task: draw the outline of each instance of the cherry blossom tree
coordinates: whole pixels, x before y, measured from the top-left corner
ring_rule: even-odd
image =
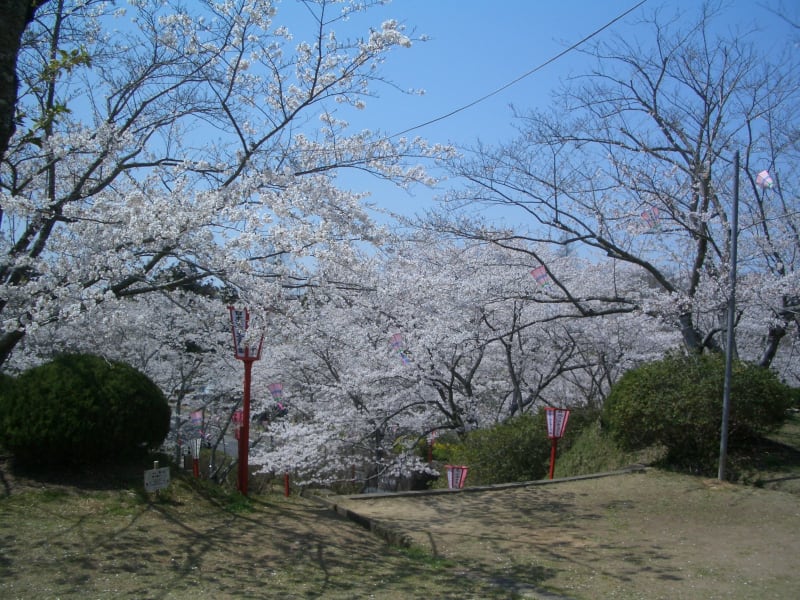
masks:
[[[347,255],[354,240],[375,241],[377,234],[363,203],[365,195],[339,187],[337,171],[356,167],[404,185],[429,181],[419,162],[447,151],[418,140],[389,140],[379,132],[349,132],[346,115],[365,107],[381,83],[380,64],[390,52],[413,43],[396,20],[339,38],[334,30],[348,26],[348,18],[370,8],[373,2],[305,2],[292,17],[300,37],[278,22],[277,3],[266,0],[203,1],[190,4],[145,0],[132,1],[128,10],[98,1],[53,0],[40,7],[24,36],[18,62],[20,84],[16,129],[0,168],[0,365],[4,364],[26,336],[37,329],[93,310],[109,300],[172,290],[196,281],[224,281],[266,306],[281,300],[283,287],[304,283],[316,259]]]
[[[275,334],[267,337],[264,361],[255,370],[259,379],[283,383],[289,415],[271,424],[252,460],[268,472],[291,472],[298,483],[316,483],[355,478],[371,489],[411,474],[429,472],[421,450],[432,431],[462,433],[501,421],[517,413],[548,405],[599,404],[615,378],[631,364],[653,358],[681,342],[662,320],[639,311],[586,318],[561,301],[553,288],[536,281],[529,261],[520,260],[520,253],[489,246],[449,242],[432,235],[420,239],[396,241],[384,254],[365,257],[346,266],[340,261],[326,265],[320,285],[307,289],[275,323]],[[600,269],[573,255],[549,260],[555,276],[591,297],[613,285],[635,289],[642,279],[623,265],[616,270]]]
[[[252,462],[273,473],[291,472],[294,481],[301,484],[356,480],[369,489],[394,484],[401,478],[431,473],[423,448],[433,431],[463,433],[545,405],[598,404],[617,375],[630,364],[659,354],[679,341],[667,327],[638,312],[586,319],[559,303],[552,285],[536,279],[518,253],[481,245],[454,244],[432,236],[419,240],[401,240],[381,254],[365,254],[347,263],[340,260],[320,263],[321,273],[299,291],[284,290],[283,300],[268,317],[263,358],[254,365],[252,405]],[[40,361],[56,348],[97,353],[135,365],[156,381],[167,392],[174,407],[173,443],[178,432],[193,438],[199,428],[189,418],[192,412],[204,408],[202,427],[215,449],[233,434],[232,416],[241,401],[241,369],[233,359],[224,290],[179,290],[107,300],[101,307],[30,332],[24,342],[26,353],[16,353],[9,365],[18,370]],[[548,260],[554,276],[576,287],[603,289],[610,280],[634,289],[642,282],[633,274],[600,271],[574,255]],[[280,383],[280,412],[270,388]]]
[[[519,138],[494,148],[480,148],[454,165],[454,172],[469,184],[446,198],[454,211],[480,204],[501,208],[520,225],[513,231],[502,230],[468,218],[447,215],[429,220],[436,229],[516,250],[543,266],[562,302],[586,317],[600,312],[638,310],[673,322],[690,351],[721,348],[729,286],[733,176],[740,178],[739,267],[742,278],[737,310],[739,323],[759,321],[759,344],[753,334],[739,352],[764,366],[772,365],[780,348],[789,353],[798,324],[798,258],[800,224],[796,190],[798,89],[797,52],[789,52],[779,62],[766,59],[745,31],[718,35],[713,26],[716,10],[705,4],[698,19],[688,28],[678,28],[660,16],[645,24],[647,35],[599,42],[586,52],[597,61],[594,70],[569,82],[549,111],[518,113]],[[549,259],[537,249],[569,247],[597,264],[626,263],[641,273],[640,281],[654,293],[643,295],[633,288],[593,299],[581,294],[549,266]],[[738,148],[742,157],[740,170],[735,173],[733,159]],[[771,186],[757,176],[767,170],[775,184]]]

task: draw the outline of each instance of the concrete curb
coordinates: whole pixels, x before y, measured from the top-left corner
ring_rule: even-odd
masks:
[[[412,537],[393,527],[369,517],[363,515],[347,507],[342,503],[370,499],[425,496],[458,493],[497,491],[524,487],[544,485],[555,485],[566,482],[586,480],[648,471],[645,465],[631,465],[623,469],[607,472],[549,480],[542,480],[483,486],[466,487],[459,489],[442,489],[389,493],[377,493],[341,496],[323,496],[309,493],[310,498],[331,509],[336,513],[356,523],[382,539],[391,546],[409,548],[414,544]],[[510,579],[492,579],[490,583],[519,597],[540,600],[571,600],[570,598],[552,593],[534,586],[519,583]]]
[[[408,535],[401,532],[390,526],[380,522],[374,519],[360,514],[335,501],[337,497],[327,497],[314,495],[310,498],[328,507],[338,514],[350,520],[371,532],[381,538],[390,545],[404,548],[408,548],[412,546],[412,538]]]
[[[637,464],[629,466],[619,470],[550,480],[539,480],[482,486],[476,486],[457,489],[440,489],[400,492],[384,492],[339,496],[325,496],[314,494],[309,494],[310,498],[331,509],[338,514],[352,521],[385,540],[388,544],[406,548],[411,546],[413,542],[411,537],[384,523],[363,515],[343,504],[348,503],[381,498],[420,497],[435,495],[495,491],[500,491],[516,488],[545,485],[554,485],[567,482],[594,479],[647,471],[647,466]]]
[[[586,480],[646,471],[646,465],[635,464],[619,470],[548,480],[538,480],[481,486],[474,486],[457,489],[439,489],[399,492],[381,492],[343,496],[336,496],[352,500],[365,500],[386,497],[394,497],[425,496],[429,495],[497,491],[516,488],[545,485],[552,485],[565,482]]]

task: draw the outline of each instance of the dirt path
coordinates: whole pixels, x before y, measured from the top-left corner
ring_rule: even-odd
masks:
[[[489,576],[522,596],[537,597],[536,590],[573,598],[639,598],[654,599],[699,598],[782,599],[795,597],[800,585],[800,499],[794,494],[654,471],[497,490],[396,497],[336,497],[336,503],[404,534],[436,555],[463,564],[465,576]]]

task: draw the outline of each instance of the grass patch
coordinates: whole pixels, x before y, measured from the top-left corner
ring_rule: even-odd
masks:
[[[635,464],[652,464],[663,456],[664,450],[656,447],[636,452],[626,452],[620,449],[608,435],[604,435],[599,422],[585,426],[567,451],[557,457],[555,468],[555,477],[566,477],[613,471]]]
[[[396,547],[396,550],[415,562],[423,564],[435,570],[454,568],[455,565],[453,561],[444,558],[440,556],[436,556],[427,549],[421,546],[413,544],[405,547]]]
[[[40,502],[45,503],[49,503],[62,501],[70,494],[64,489],[44,489],[36,493]]]
[[[238,493],[233,493],[228,496],[225,508],[228,511],[234,513],[246,513],[253,512],[254,508],[250,498],[237,492]]]
[[[767,438],[776,442],[795,448],[800,448],[800,412],[792,409],[786,422],[783,426],[773,433],[767,436]]]
[[[800,490],[800,414],[792,411],[783,426],[771,434],[744,448],[731,448],[725,469],[729,480],[761,487],[779,484],[788,491]],[[634,452],[626,452],[620,449],[609,436],[604,434],[598,423],[585,427],[567,450],[559,453],[556,463],[555,476],[559,478],[612,471],[634,464],[655,465],[670,469],[669,465],[661,464],[666,453],[664,448],[654,447]]]
[[[800,514],[797,510],[797,495],[654,469],[632,473],[497,489],[473,490],[462,493],[346,499],[346,507],[387,526],[396,528],[432,554],[457,564],[467,583],[480,576],[521,597],[548,597],[545,592],[578,600],[602,598],[638,599],[697,598],[727,598],[734,600],[795,597],[800,580],[795,561],[800,548]]]
[[[103,493],[98,499],[104,506],[107,514],[113,516],[131,516],[141,509],[143,502],[142,497],[134,492],[130,491],[122,491],[116,494]]]
[[[800,494],[800,415],[792,411],[788,420],[781,428],[762,439],[757,441],[746,451],[733,451],[729,457],[728,465],[733,480],[747,484],[781,490]]]
[[[254,510],[252,498],[241,494],[238,490],[218,485],[213,482],[206,480],[190,478],[187,482],[195,492],[201,495],[210,501],[218,505],[221,509],[231,513],[237,514],[251,512]]]

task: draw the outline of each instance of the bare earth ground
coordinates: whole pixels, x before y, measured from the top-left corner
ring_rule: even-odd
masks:
[[[140,486],[122,485],[93,476],[84,482],[22,481],[0,463],[0,599],[108,598],[155,599],[289,598],[466,599],[512,598],[777,599],[797,598],[800,584],[800,498],[797,474],[763,483],[779,490],[737,485],[654,470],[597,478],[543,482],[530,486],[384,497],[335,497],[328,500],[410,538],[416,547],[404,552],[310,499],[278,495],[254,496],[245,511],[175,473],[171,487],[159,497],[145,494]]]
[[[436,555],[466,566],[466,581],[472,580],[469,564],[479,573],[493,572],[495,581],[525,597],[685,599],[786,599],[800,597],[800,497],[794,494],[651,470],[637,473],[491,491],[465,491],[432,495],[332,499],[335,503],[409,535],[414,543],[427,548]]]
[[[331,599],[358,598],[395,599],[422,598],[508,598],[502,588],[478,580],[471,594],[463,594],[457,569],[425,556],[420,558],[386,545],[384,541],[315,502],[299,497],[284,498],[278,494],[252,498],[246,510],[228,505],[174,473],[170,488],[158,497],[138,490],[94,480],[78,485],[73,481],[68,485],[17,478],[0,461],[0,599],[44,600],[61,598],[92,599],[224,599],[228,598]]]

